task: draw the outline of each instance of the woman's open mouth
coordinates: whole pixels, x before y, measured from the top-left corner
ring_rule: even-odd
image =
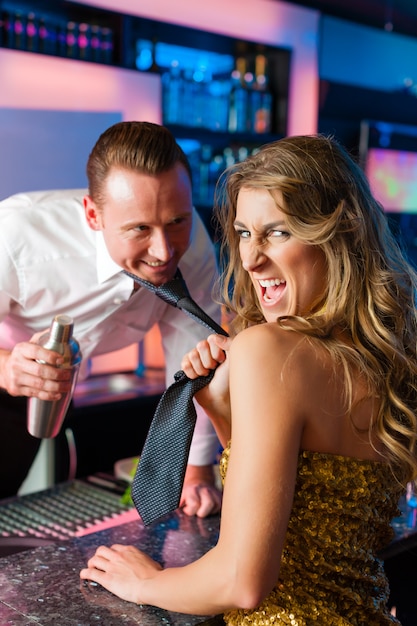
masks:
[[[262,300],[265,304],[275,304],[281,297],[286,285],[286,281],[282,279],[274,278],[269,279],[263,279],[258,281],[261,288],[261,292]]]

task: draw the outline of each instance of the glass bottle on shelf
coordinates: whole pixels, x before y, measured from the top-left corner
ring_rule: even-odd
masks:
[[[236,59],[236,66],[231,75],[230,108],[229,107],[228,132],[245,132],[247,129],[248,113],[248,92],[244,84],[244,78],[246,71],[246,61],[242,56]]]
[[[20,12],[16,12],[14,16],[14,48],[24,50],[26,47],[26,28],[27,20],[26,15]]]
[[[156,50],[158,42],[157,38],[153,37],[152,39],[145,39],[139,38],[136,42],[136,50],[135,67],[140,71],[148,71],[158,73],[160,73],[160,69],[156,60]]]
[[[66,50],[66,22],[62,20],[57,22],[45,17],[41,17],[39,21],[39,49],[42,53],[61,56],[65,56]]]
[[[149,67],[149,71],[159,73],[161,72],[161,69],[158,64],[156,57],[157,53],[156,54],[158,43],[158,38],[154,35],[151,40],[152,50],[152,64],[150,68]]]
[[[56,51],[59,56],[65,57],[67,54],[67,22],[64,20],[60,20],[56,27]],[[52,30],[52,24],[45,21],[44,24],[44,35],[45,51],[46,49],[50,50],[52,45],[52,40],[51,36]]]
[[[236,161],[233,149],[229,146],[228,146],[224,148],[223,152],[223,156],[225,167],[227,168],[234,165]]]
[[[196,83],[195,95],[192,105],[194,109],[194,124],[196,127],[209,128],[208,110],[211,106],[209,88],[209,84],[211,81],[211,73],[208,67],[204,66],[195,67],[193,74],[193,79]]]
[[[78,40],[79,58],[85,60],[91,60],[91,26],[87,23],[80,23],[79,25]]]
[[[252,88],[251,96],[252,100],[252,127],[254,132],[260,134],[270,132],[271,128],[272,95],[269,89],[267,71],[267,60],[265,55],[259,53],[255,60],[255,79]]]
[[[170,69],[162,74],[163,112],[164,123],[171,124],[181,124],[182,122],[183,83],[180,67],[178,61],[174,59],[171,63]]]
[[[23,27],[22,20],[20,12],[16,11],[6,11],[5,14],[4,26],[5,36],[5,42],[7,47],[19,49],[22,45],[22,41]]]
[[[66,52],[65,56],[69,58],[78,58],[78,25],[73,21],[71,20],[67,22],[66,31]]]
[[[243,75],[243,84],[246,90],[247,95],[246,112],[246,126],[244,130],[250,133],[254,132],[252,121],[252,110],[253,106],[252,101],[253,89],[253,85],[255,78],[254,72],[252,72],[249,61],[246,61],[245,73]]]
[[[113,32],[111,28],[107,27],[101,27],[101,62],[107,64],[111,64],[113,60],[114,43],[113,40]]]
[[[91,49],[91,60],[94,62],[99,62],[101,59],[101,37],[102,39],[101,28],[96,23],[91,26],[91,43],[90,41]]]
[[[218,77],[210,81],[208,87],[210,102],[210,106],[208,109],[208,122],[207,127],[211,130],[226,132],[228,131],[229,117],[230,93],[230,80],[225,80],[224,78]]]
[[[194,79],[194,69],[191,67],[185,67],[183,76],[182,97],[183,100],[182,105],[182,125],[187,126],[194,127],[198,125],[197,113],[195,103],[198,96],[199,84]]]
[[[38,52],[39,46],[39,38],[38,21],[36,16],[34,12],[29,12],[27,17],[26,32],[27,38],[27,42],[26,49],[31,52]]]

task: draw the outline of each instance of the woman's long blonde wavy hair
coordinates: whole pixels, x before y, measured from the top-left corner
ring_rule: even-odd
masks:
[[[240,262],[238,237],[233,226],[239,192],[243,188],[268,189],[273,199],[279,191],[285,204],[278,207],[286,214],[288,227],[292,235],[306,244],[318,246],[325,254],[328,269],[327,289],[322,302],[308,315],[302,318],[293,316],[279,318],[278,323],[284,328],[321,339],[336,363],[341,363],[344,369],[346,397],[351,407],[353,377],[359,372],[367,382],[370,396],[378,398],[379,408],[372,425],[373,433],[383,442],[389,462],[406,481],[417,477],[416,439],[417,435],[417,315],[416,307],[417,275],[406,259],[390,230],[383,208],[372,195],[366,178],[361,169],[340,145],[332,138],[318,135],[288,137],[265,146],[257,153],[229,169],[219,187],[216,214],[222,233],[222,258],[227,258],[222,278],[223,297],[227,307],[234,315],[233,327],[236,332],[246,327],[265,321],[249,276]],[[341,328],[352,338],[348,345],[339,340]]]

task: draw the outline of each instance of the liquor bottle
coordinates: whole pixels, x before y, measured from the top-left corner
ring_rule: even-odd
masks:
[[[194,125],[197,127],[210,128],[210,115],[212,104],[209,90],[209,86],[212,80],[212,75],[210,69],[207,67],[204,66],[195,68],[193,75],[194,81],[196,82],[197,86],[195,93],[194,103],[195,113],[195,121]]]
[[[26,26],[27,20],[26,15],[18,11],[14,14],[14,46],[16,49],[25,50],[26,48]]]
[[[44,51],[48,54],[52,55],[65,56],[66,54],[66,22],[62,20],[58,20],[53,17],[44,19],[44,33],[45,37],[44,42]],[[62,22],[62,40],[59,42],[60,28]]]
[[[78,58],[79,54],[78,43],[78,24],[73,21],[68,21],[66,27],[66,52],[65,56],[69,58]]]
[[[83,60],[91,60],[91,28],[89,24],[85,23],[80,23],[78,31],[78,42],[79,58]]]
[[[252,91],[252,121],[253,131],[260,134],[270,132],[271,128],[272,96],[271,92],[269,91],[267,71],[267,60],[265,55],[259,53],[255,60],[255,79]]]
[[[102,27],[101,32],[102,36],[101,41],[101,61],[106,64],[111,64],[113,61],[114,50],[113,31],[111,28],[106,27]]]
[[[29,12],[27,16],[27,20],[26,29],[27,40],[26,49],[31,52],[39,52],[39,36],[38,21],[37,17],[34,12]]]
[[[163,111],[163,121],[167,124],[182,124],[183,83],[183,81],[179,64],[177,60],[173,60],[171,63],[170,69],[162,75]]]
[[[211,130],[225,132],[228,130],[229,116],[230,90],[230,81],[220,77],[216,77],[209,82],[208,86],[210,106],[207,107],[208,119],[207,127]]]
[[[24,49],[26,36],[25,27],[24,22],[23,24],[24,16],[18,11],[8,11],[6,14],[5,24],[6,42],[6,46],[15,49]]]
[[[248,114],[248,92],[244,84],[244,78],[246,71],[246,61],[243,57],[239,57],[236,61],[236,66],[231,75],[231,84],[228,128],[229,132],[244,132],[247,130]]]
[[[102,35],[100,26],[94,23],[91,27],[91,43],[90,41],[91,49],[91,60],[94,62],[99,62],[101,59],[101,41]]]
[[[182,82],[181,97],[182,102],[181,109],[181,118],[180,123],[185,126],[196,127],[200,125],[201,121],[198,116],[199,114],[196,104],[198,97],[198,93],[201,85],[194,79],[194,67],[187,67],[184,69]]]

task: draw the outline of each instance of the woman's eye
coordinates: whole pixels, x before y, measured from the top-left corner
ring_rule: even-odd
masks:
[[[289,237],[289,233],[285,231],[276,229],[272,230],[268,233],[268,236],[272,237],[283,238]]]
[[[250,232],[246,230],[240,229],[236,229],[235,231],[238,237],[241,238],[245,239],[250,237]]]

